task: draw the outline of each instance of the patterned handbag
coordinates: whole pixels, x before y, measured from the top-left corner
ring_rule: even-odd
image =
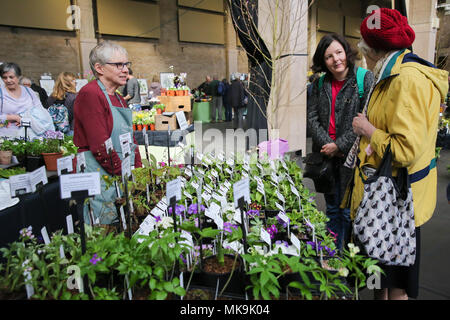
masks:
[[[364,192],[362,200],[356,214],[353,230],[356,239],[369,257],[379,260],[383,265],[410,266],[414,264],[416,253],[416,241],[413,200],[407,168],[399,168],[397,177],[392,177],[392,153],[389,145],[386,150],[380,166],[373,175],[364,181]]]

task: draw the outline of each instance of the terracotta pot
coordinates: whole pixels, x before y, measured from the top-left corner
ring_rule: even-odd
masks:
[[[10,150],[6,150],[4,151],[0,151],[0,164],[4,165],[8,165],[11,164],[12,158],[12,151]]]
[[[184,94],[184,90],[177,90],[176,93],[177,96],[183,96]]]
[[[159,109],[156,109],[157,114],[162,114],[163,110],[158,108]]]
[[[58,152],[60,153],[42,153],[43,159],[44,157],[45,164],[47,171],[57,171],[57,159],[62,157],[62,152]]]
[[[144,129],[148,131],[149,129],[149,125],[148,124],[144,124],[143,126],[143,130]]]
[[[189,90],[185,90],[184,93],[185,96],[189,96]]]
[[[168,96],[175,96],[175,90],[168,90],[167,93]]]
[[[137,126],[137,131],[142,131],[142,126],[143,125],[139,124]]]
[[[4,151],[0,151],[0,164],[3,165],[9,165],[11,163],[12,155],[12,151],[10,150],[6,150]]]
[[[161,92],[161,96],[166,96],[166,92]]]
[[[150,130],[153,131],[155,131],[155,124],[150,124],[149,127],[150,125]]]
[[[133,124],[133,130],[136,131],[137,129],[137,128],[136,124]]]

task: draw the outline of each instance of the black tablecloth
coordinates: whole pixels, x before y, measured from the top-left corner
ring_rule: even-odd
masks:
[[[156,146],[167,147],[168,131],[146,131],[148,138],[149,146]],[[178,143],[183,140],[186,135],[194,131],[194,125],[192,124],[185,130],[179,130],[171,131],[170,146],[171,147],[177,146]],[[136,140],[139,145],[144,145],[145,143],[144,137],[141,131],[134,131],[134,133]]]
[[[62,229],[67,233],[66,220],[66,216],[72,213],[69,208],[69,200],[62,200],[60,196],[60,186],[59,179],[54,179],[44,186],[41,191],[20,196],[20,202],[13,206],[0,211],[0,247],[4,247],[8,244],[19,239],[19,232],[22,228],[26,228],[31,225],[35,236],[41,236],[41,229],[45,226],[50,236],[52,232]],[[78,220],[74,208],[72,216],[74,222]]]

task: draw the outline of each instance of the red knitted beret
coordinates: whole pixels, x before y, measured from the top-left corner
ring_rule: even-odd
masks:
[[[410,47],[414,41],[415,37],[415,32],[409,25],[406,17],[405,17],[398,11],[394,9],[382,8],[373,11],[363,22],[360,27],[361,34],[364,40],[371,48],[380,50],[389,51],[397,49],[402,49]]]

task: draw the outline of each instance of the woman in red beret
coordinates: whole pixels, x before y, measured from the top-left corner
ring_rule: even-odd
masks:
[[[382,8],[373,12],[361,24],[362,39],[359,46],[366,59],[368,67],[374,72],[375,82],[368,104],[362,113],[353,118],[353,130],[360,138],[347,159],[346,165],[356,168],[354,175],[354,184],[351,201],[351,215],[353,220],[361,203],[364,191],[363,179],[370,177],[379,166],[386,149],[390,145],[393,160],[392,164],[394,176],[399,168],[407,168],[411,185],[413,202],[416,246],[415,251],[415,262],[409,266],[391,265],[384,261],[381,266],[385,274],[381,279],[381,289],[375,291],[375,299],[401,299],[416,298],[418,294],[418,286],[420,251],[420,226],[429,220],[434,212],[436,201],[437,177],[435,165],[435,149],[440,103],[444,102],[448,89],[448,72],[438,69],[428,62],[420,58],[409,50],[415,38],[415,34],[405,18],[397,10]],[[371,24],[378,19],[379,24]],[[383,233],[381,227],[378,235]]]

